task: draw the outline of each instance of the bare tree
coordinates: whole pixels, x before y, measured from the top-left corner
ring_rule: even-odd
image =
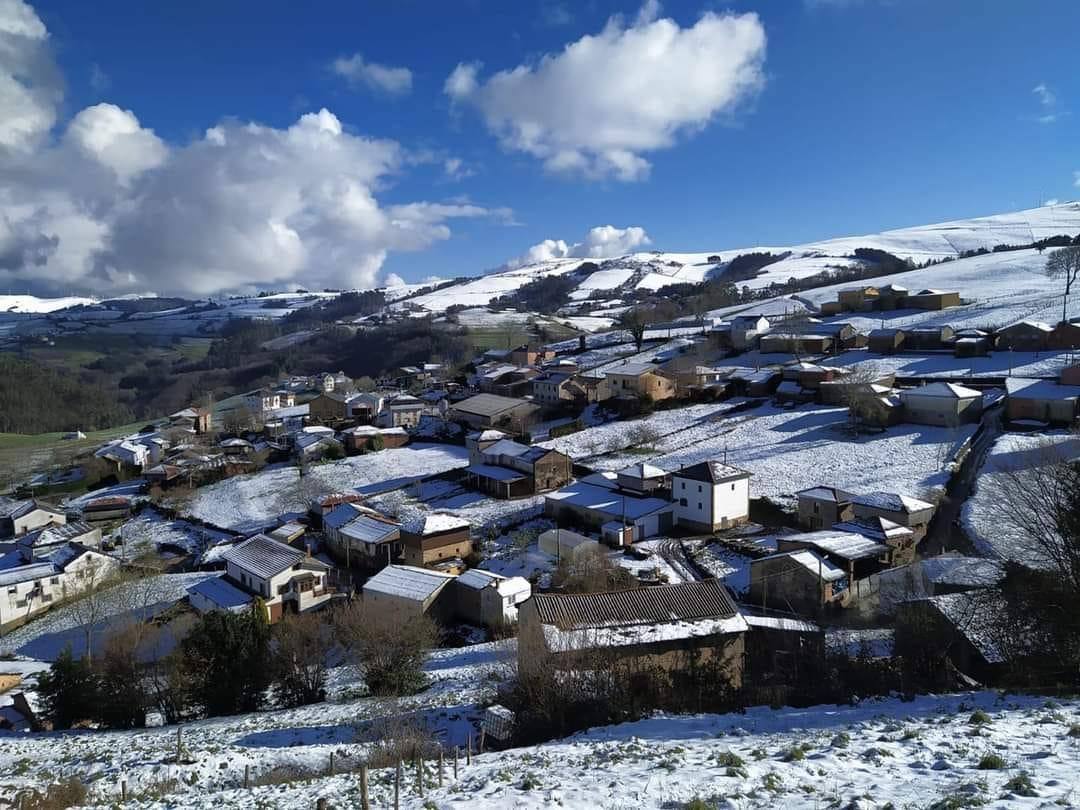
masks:
[[[630,588],[636,585],[634,578],[628,569],[618,566],[602,548],[594,548],[588,551],[562,559],[552,578],[552,585],[565,593],[597,593]]]
[[[867,421],[873,418],[879,407],[879,394],[873,390],[873,385],[880,377],[878,370],[873,364],[866,363],[853,366],[840,382],[840,391],[842,402],[848,408],[849,425],[856,434]]]
[[[321,614],[309,612],[287,617],[275,627],[273,636],[276,643],[274,659],[274,691],[279,704],[290,707],[310,704],[324,700],[328,671],[328,657],[334,645],[332,630]]]
[[[100,624],[106,617],[112,605],[111,591],[120,581],[121,575],[116,566],[104,558],[95,555],[89,557],[86,563],[74,573],[71,582],[65,581],[63,588],[63,599],[73,599],[70,610],[78,626],[82,628],[85,640],[85,657],[88,662],[92,661],[93,636]]]
[[[648,320],[644,311],[640,307],[635,307],[623,313],[619,319],[619,325],[630,333],[635,344],[637,351],[641,351],[644,340],[644,335],[648,324]]]
[[[1063,279],[1064,283],[1062,322],[1067,322],[1067,309],[1068,299],[1073,285],[1080,277],[1080,246],[1070,246],[1053,251],[1048,256],[1045,271],[1047,276],[1053,279]]]
[[[403,615],[370,609],[361,602],[354,602],[347,607],[338,611],[334,618],[335,634],[355,665],[360,668],[369,690],[375,695],[396,695],[411,694],[423,687],[427,680],[422,668],[429,652],[438,643],[439,631],[434,621],[426,615]]]

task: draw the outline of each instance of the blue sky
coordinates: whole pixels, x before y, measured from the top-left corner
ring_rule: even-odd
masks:
[[[330,110],[348,134],[393,141],[402,155],[364,180],[382,208],[422,202],[451,206],[422,227],[433,229],[410,243],[380,242],[366,270],[411,279],[471,274],[496,266],[546,238],[579,242],[594,225],[640,226],[658,249],[706,250],[757,244],[783,244],[1034,206],[1044,200],[1078,198],[1080,77],[1075,58],[1080,3],[948,2],[925,0],[777,0],[728,4],[668,2],[639,16],[641,4],[529,2],[396,3],[192,2],[149,5],[115,0],[80,3],[37,0],[31,7],[48,31],[47,48],[65,82],[51,137],[59,149],[60,131],[81,110],[106,102],[132,114],[170,150],[179,151],[221,121],[251,122],[286,131],[302,114]],[[566,147],[558,112],[579,87],[523,83],[499,98],[486,84],[493,74],[536,63],[588,35],[597,35],[620,13],[624,33],[669,17],[678,33],[689,32],[705,14],[742,16],[754,11],[768,44],[756,50],[741,33],[732,40],[756,66],[757,78],[730,103],[712,99],[633,148],[633,170],[609,169],[606,154],[570,143],[575,169],[553,168],[552,139]],[[109,234],[108,261],[94,259],[95,270],[63,276],[72,287],[153,283],[138,268],[157,260],[143,244],[131,248],[138,260],[120,255],[124,240]],[[541,146],[525,146],[521,130],[500,130],[490,119],[551,114],[552,132]],[[478,62],[473,89],[454,98],[444,86],[455,66]],[[360,68],[352,79],[332,69],[334,60],[360,54],[356,64],[399,70],[374,81]],[[595,67],[582,76],[581,92],[603,100],[608,76]],[[677,79],[648,103],[680,109],[683,83]],[[296,259],[297,279],[336,256],[321,245],[316,258]],[[576,106],[582,139],[590,139],[589,97]],[[533,91],[551,94],[522,113],[516,102]],[[671,71],[704,63],[683,55]],[[108,223],[120,235],[139,229]],[[271,283],[256,272],[251,283]],[[613,136],[635,142],[634,132]],[[162,158],[147,162],[158,173]]]

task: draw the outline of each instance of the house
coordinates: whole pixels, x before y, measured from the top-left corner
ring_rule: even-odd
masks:
[[[372,509],[355,504],[342,504],[324,517],[323,523],[327,549],[335,559],[349,567],[376,569],[392,563],[402,555],[401,525],[394,520]]]
[[[261,419],[269,412],[283,407],[281,401],[281,394],[268,388],[263,388],[248,393],[243,396],[243,407],[255,417]]]
[[[31,563],[0,570],[0,632],[19,626],[35,616],[66,600],[71,599],[104,582],[119,569],[121,562],[115,558],[77,544],[66,544],[53,550],[48,557]]]
[[[165,489],[173,485],[183,481],[184,469],[178,465],[172,464],[159,464],[144,471],[143,476],[151,485]]]
[[[316,430],[314,426],[302,430],[294,439],[294,447],[296,454],[301,460],[318,459],[329,454],[344,455],[344,448],[342,444],[331,429]]]
[[[270,538],[289,545],[297,543],[307,530],[306,525],[293,521],[285,523],[267,534]]]
[[[471,525],[468,521],[451,514],[418,512],[405,518],[402,522],[401,536],[402,548],[402,558],[406,565],[418,567],[438,567],[442,570],[458,573],[465,568],[464,559],[472,553]]]
[[[829,529],[777,537],[778,552],[783,552],[809,549],[814,551],[825,559],[844,571],[851,585],[862,579],[878,572],[886,565],[890,551],[885,545],[877,543],[859,534]]]
[[[1023,320],[998,330],[995,334],[995,341],[997,348],[1015,351],[1028,351],[1035,352],[1047,350],[1054,330],[1052,326],[1044,322]]]
[[[314,498],[309,505],[308,513],[314,518],[313,524],[316,529],[322,529],[325,516],[342,504],[363,502],[364,496],[356,492],[339,492],[324,495]]]
[[[1080,386],[1080,364],[1074,364],[1063,369],[1060,375],[1059,381],[1062,385],[1071,386]]]
[[[894,354],[905,348],[906,333],[902,329],[890,328],[880,328],[870,331],[868,338],[868,348],[870,352],[878,354]]]
[[[384,428],[401,428],[408,429],[418,427],[420,419],[426,407],[423,401],[408,394],[400,393],[387,398],[375,419],[377,425]]]
[[[975,357],[988,355],[992,345],[992,339],[988,332],[976,329],[964,329],[955,332],[953,343],[955,357]]]
[[[600,531],[605,541],[614,545],[625,545],[670,532],[674,525],[674,505],[667,499],[644,496],[633,491],[618,488],[616,473],[595,473],[545,496],[545,515],[561,523],[580,526]]]
[[[854,496],[836,487],[818,486],[797,493],[798,511],[798,522],[801,527],[810,531],[815,531],[855,517],[852,502]]]
[[[245,613],[251,609],[255,601],[255,595],[234,585],[226,576],[222,575],[202,580],[186,589],[189,602],[198,613],[217,611],[236,613]]]
[[[833,525],[832,529],[858,534],[889,548],[888,565],[897,566],[909,564],[916,558],[916,542],[913,530],[879,516],[842,521]]]
[[[613,396],[624,397],[649,396],[656,401],[674,398],[677,393],[675,380],[665,372],[652,363],[625,363],[606,370],[605,377]]]
[[[847,592],[848,577],[846,572],[812,549],[800,549],[751,560],[748,600],[752,605],[816,617],[828,606],[839,604]]]
[[[125,496],[104,496],[87,501],[82,509],[82,519],[89,523],[125,519],[130,516],[132,509],[132,499]]]
[[[488,394],[479,394],[451,405],[447,415],[448,420],[459,422],[475,429],[503,427],[514,433],[524,433],[538,418],[540,407],[531,401]]]
[[[688,396],[708,392],[715,396],[726,393],[728,387],[725,379],[730,373],[729,369],[701,364],[695,357],[680,357],[665,364],[664,369],[675,380],[676,388],[679,394]]]
[[[873,286],[861,286],[839,290],[837,300],[842,310],[847,311],[868,311],[876,307],[879,297],[879,290]]]
[[[751,348],[759,337],[770,331],[770,322],[765,316],[758,314],[741,314],[732,319],[729,332],[731,347],[740,351]]]
[[[219,446],[223,454],[230,457],[247,457],[253,454],[254,450],[254,446],[251,442],[241,438],[230,438],[220,441]]]
[[[994,587],[999,583],[1004,575],[1004,566],[1001,561],[987,558],[969,557],[954,553],[923,559],[882,572],[879,579],[880,585],[879,603],[885,615],[893,615],[902,603],[915,599]]]
[[[115,467],[117,473],[123,475],[136,475],[141,473],[151,459],[151,448],[144,444],[124,439],[106,445],[95,452],[95,457],[111,462]]]
[[[766,397],[775,392],[782,378],[781,372],[773,368],[753,369],[746,369],[735,370],[728,378],[735,394],[750,397]]]
[[[904,300],[904,307],[925,310],[942,310],[946,308],[960,306],[961,302],[960,293],[956,291],[944,291],[932,289],[924,289],[912,294],[907,295]]]
[[[955,335],[953,328],[947,325],[940,326],[924,326],[905,329],[904,347],[905,351],[937,351],[951,348]]]
[[[852,506],[855,517],[861,519],[880,517],[886,518],[894,523],[912,530],[917,544],[924,538],[935,509],[933,504],[908,496],[886,492],[876,491],[852,496]]]
[[[889,284],[878,288],[877,305],[877,309],[887,311],[906,308],[910,290],[902,286],[894,284]]]
[[[102,537],[100,529],[93,527],[82,521],[73,521],[62,524],[51,524],[23,534],[17,541],[17,549],[24,562],[31,562],[47,556],[70,542],[88,548],[101,549]]]
[[[746,523],[749,518],[749,481],[751,473],[714,460],[699,463],[671,473],[671,488],[675,519],[678,525],[696,532],[711,533]]]
[[[14,500],[0,496],[0,537],[18,537],[36,529],[52,524],[61,526],[67,522],[66,513],[34,499]]]
[[[600,543],[594,539],[567,529],[556,528],[547,530],[538,536],[538,547],[541,552],[555,558],[558,561],[566,559],[576,562],[601,549]]]
[[[1055,325],[1049,339],[1048,344],[1051,349],[1073,349],[1080,348],[1080,323],[1073,321],[1063,321]]]
[[[716,665],[724,680],[723,686],[738,690],[743,684],[743,659],[747,624],[722,583],[716,580],[590,594],[535,594],[519,607],[518,664],[520,673],[547,672],[554,668],[575,668],[583,657],[598,655],[632,662],[643,670],[658,668],[674,673],[705,664]]]
[[[369,424],[374,422],[377,416],[382,410],[388,395],[377,392],[363,392],[351,397],[349,401],[349,418],[361,424]]]
[[[330,390],[322,392],[308,403],[310,421],[319,424],[331,424],[347,420],[352,418],[352,409],[350,404],[358,395],[353,393]]]
[[[426,615],[439,622],[449,622],[455,613],[455,595],[450,586],[456,575],[426,568],[404,565],[389,565],[366,581],[362,589],[364,608],[374,616],[397,621]]]
[[[389,449],[403,447],[409,443],[409,435],[403,427],[381,428],[370,425],[360,425],[341,431],[346,453],[353,454],[381,449]]]
[[[185,428],[191,430],[197,434],[211,433],[213,420],[211,408],[193,406],[171,414],[168,418],[171,427]]]
[[[1059,426],[1067,426],[1072,424],[1080,413],[1080,385],[1062,385],[1050,380],[1007,377],[1005,381],[1007,395],[1006,402],[1006,416],[1009,421],[1031,420]]]
[[[584,402],[591,403],[601,402],[611,398],[614,395],[605,376],[593,376],[585,373],[575,375],[574,380],[575,384],[580,388],[584,395]]]
[[[573,463],[568,456],[557,451],[524,445],[509,439],[502,439],[481,449],[475,445],[470,450],[470,465],[465,469],[470,485],[496,497],[508,498],[528,495],[551,490],[563,485],[571,479]]]
[[[1010,629],[1015,620],[1010,614],[1003,597],[991,589],[966,592],[951,593],[903,602],[898,609],[898,625],[918,627],[919,636],[927,639],[928,648],[947,658],[954,667],[966,676],[984,684],[992,685],[1005,675],[1013,655],[1008,641],[1016,633]]]
[[[304,612],[322,606],[332,598],[329,586],[329,566],[301,551],[262,534],[258,534],[232,547],[222,556],[226,565],[226,576],[232,584],[262,599],[266,607],[268,620],[272,623],[278,621],[287,607],[296,612]]]
[[[587,399],[587,393],[574,378],[572,373],[560,371],[547,373],[535,377],[531,380],[533,397],[535,401],[545,407],[552,408],[576,402],[584,403]]]
[[[532,591],[530,583],[521,576],[508,577],[479,569],[471,569],[459,575],[451,584],[456,597],[455,615],[458,619],[476,625],[497,628],[517,622],[520,604],[531,597]]]
[[[524,344],[515,348],[510,352],[509,361],[517,366],[534,366],[547,361],[554,359],[555,355],[555,351],[549,348],[538,346],[534,344]]]
[[[833,350],[835,343],[832,335],[803,332],[794,333],[788,332],[772,332],[761,337],[760,348],[762,353],[812,354],[810,355],[827,354]]]
[[[616,472],[617,485],[621,488],[642,494],[651,494],[668,487],[670,480],[669,473],[653,465],[643,462],[639,462]]]
[[[956,426],[966,422],[977,421],[982,414],[983,401],[981,392],[955,383],[939,382],[901,391],[900,398],[904,408],[904,417],[907,422],[922,424],[944,426]]]
[[[853,324],[846,322],[832,322],[828,323],[812,320],[800,327],[801,332],[811,335],[824,335],[833,338],[833,347],[837,350],[856,347],[860,342],[861,335]]]

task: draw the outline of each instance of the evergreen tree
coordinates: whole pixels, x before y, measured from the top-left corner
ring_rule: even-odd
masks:
[[[74,659],[69,645],[59,656],[48,671],[39,677],[38,692],[44,719],[51,723],[54,729],[67,729],[79,722],[94,718],[98,699],[97,682],[86,658]]]
[[[246,615],[215,611],[205,614],[180,644],[190,703],[201,707],[207,716],[227,715],[257,710],[262,703],[271,678],[269,654],[269,631],[264,604],[259,599]]]

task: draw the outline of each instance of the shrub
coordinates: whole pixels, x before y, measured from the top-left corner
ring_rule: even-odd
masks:
[[[1038,794],[1027,772],[1021,771],[1008,780],[1003,787],[1009,792],[1019,796],[1030,797],[1036,797]]]
[[[1006,762],[1000,755],[993,753],[989,753],[982,756],[977,766],[979,770],[999,770],[1006,767]]]
[[[414,694],[427,686],[428,680],[422,668],[429,652],[437,643],[439,632],[434,622],[426,616],[404,617],[365,610],[362,603],[357,602],[338,612],[335,618],[335,629],[337,637],[355,664],[362,668],[365,681],[372,694],[382,696],[397,696]]]
[[[729,750],[720,753],[716,755],[716,760],[718,765],[724,767],[734,767],[739,768],[745,765],[744,760],[736,754]]]
[[[991,723],[991,718],[986,712],[980,709],[976,709],[970,716],[968,720],[968,724],[973,725],[986,725]]]
[[[62,810],[84,804],[87,797],[87,789],[77,777],[71,777],[65,781],[46,787],[44,791],[30,790],[20,792],[15,798],[15,806],[27,810]]]

